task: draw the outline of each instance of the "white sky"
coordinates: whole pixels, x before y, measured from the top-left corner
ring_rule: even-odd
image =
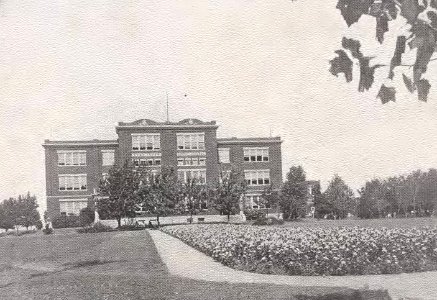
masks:
[[[219,121],[219,136],[268,136],[270,131],[283,138],[283,173],[292,165],[302,164],[309,179],[320,179],[324,187],[334,173],[339,173],[354,190],[374,176],[387,176],[422,168],[437,167],[437,62],[427,70],[432,86],[429,103],[420,103],[415,97],[400,91],[398,102],[383,105],[376,99],[377,87],[364,95],[357,92],[358,81],[348,84],[328,72],[328,61],[334,57],[333,51],[339,48],[342,34],[366,36],[369,43],[363,46],[365,54],[379,53],[391,58],[393,47],[384,52],[374,41],[374,19],[363,18],[358,25],[348,29],[335,8],[336,0],[258,1],[241,0],[201,1],[153,1],[101,0],[23,1],[1,0],[0,5],[0,122],[1,129],[0,199],[29,191],[38,195],[43,205],[44,185],[44,158],[42,144],[45,139],[116,139],[114,123],[145,118],[165,120],[165,91],[169,92],[171,120],[176,121],[188,117]],[[389,69],[383,68],[377,74],[377,80],[385,77]],[[388,43],[395,44],[394,33],[387,36]],[[403,26],[401,18],[395,25]]]

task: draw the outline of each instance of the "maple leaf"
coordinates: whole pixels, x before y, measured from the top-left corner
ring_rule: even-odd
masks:
[[[376,69],[382,66],[383,65],[375,65],[371,67],[370,66],[370,62],[371,58],[369,57],[364,57],[359,60],[360,64],[360,78],[358,90],[362,92],[369,89],[372,85],[374,81],[374,73]]]
[[[394,75],[394,68],[400,65],[401,65],[402,58],[402,54],[405,53],[406,36],[398,36],[397,38],[395,51],[390,64],[390,69],[388,78],[393,79]]]
[[[431,0],[429,5],[433,8],[436,9],[437,9],[437,0]]]
[[[360,50],[361,45],[359,41],[354,39],[350,38],[343,37],[342,42],[342,47],[350,51],[353,57],[359,59],[363,57],[363,55]]]
[[[382,44],[384,37],[385,32],[387,32],[389,28],[388,25],[388,20],[387,16],[383,15],[378,17],[377,16],[376,22],[377,20],[376,27],[376,37],[379,43]]]
[[[413,93],[415,89],[415,87],[411,79],[404,74],[402,74],[403,76],[403,80],[405,85],[411,94],[412,93]]]
[[[340,10],[343,17],[346,23],[349,27],[360,19],[361,16],[368,13],[370,7],[375,0],[339,0],[337,4],[336,8]]]
[[[413,67],[413,78],[415,83],[420,80],[422,74],[426,72],[427,66],[436,47],[436,32],[426,23],[421,22],[414,25],[411,30],[414,36],[412,41],[409,44],[411,48],[417,48],[416,57],[415,63]]]
[[[353,63],[344,50],[338,50],[334,52],[338,55],[338,56],[331,60],[330,63],[331,64],[330,71],[332,74],[338,77],[339,72],[340,73],[344,73],[347,82],[353,81],[352,80],[352,69]]]
[[[380,98],[382,103],[384,104],[391,101],[395,102],[396,100],[396,96],[395,98],[396,92],[395,88],[392,87],[388,87],[383,84],[380,89],[378,93],[377,98]]]
[[[408,23],[413,24],[416,22],[417,18],[418,15],[425,10],[425,7],[419,5],[418,0],[403,0],[401,4],[401,10],[400,14],[404,17],[406,18]]]
[[[427,99],[429,92],[431,86],[428,80],[424,79],[420,79],[416,84],[418,92],[418,99],[422,101],[427,102]]]

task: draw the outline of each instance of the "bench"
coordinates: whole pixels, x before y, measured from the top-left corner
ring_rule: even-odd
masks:
[[[204,217],[200,217],[198,218],[197,218],[199,223],[206,221],[205,220],[205,218]]]

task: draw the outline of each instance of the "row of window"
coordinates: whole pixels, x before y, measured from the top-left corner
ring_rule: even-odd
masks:
[[[136,150],[137,151],[142,150],[146,150],[150,151],[155,150],[160,150],[160,134],[132,134],[132,150]]]
[[[57,151],[58,159],[58,166],[86,166],[86,150],[67,150],[65,151]],[[114,150],[102,150],[102,166],[110,166],[114,165]]]
[[[190,179],[197,179],[201,184],[206,183],[206,169],[200,169],[194,170],[191,169],[187,170],[178,170],[178,178],[184,182],[186,182]]]
[[[71,174],[67,175],[59,175],[58,180],[59,178],[59,190],[62,191],[78,191],[82,190],[83,191],[87,190],[87,175],[85,174]]]
[[[156,151],[161,149],[160,133],[156,133],[150,134],[132,134],[132,151]],[[177,133],[177,149],[184,150],[205,150],[205,142],[204,133]]]
[[[87,174],[64,174],[58,176],[59,182],[59,191],[83,191],[87,190]],[[247,185],[253,186],[260,185],[266,185],[270,184],[270,170],[245,170],[244,174]],[[178,177],[186,183],[190,178],[196,178],[202,183],[206,183],[206,169],[183,169],[178,171]],[[134,160],[138,165],[145,166],[149,165],[151,166],[160,164],[160,160],[156,159],[155,160],[149,159],[141,159],[139,160]],[[104,173],[103,178],[108,174]]]
[[[266,185],[270,184],[270,171],[268,170],[246,170],[245,172],[244,170],[244,175],[247,185],[251,186],[260,185]]]
[[[80,211],[84,208],[88,206],[88,200],[86,199],[76,199],[72,200],[60,200],[60,211],[61,215],[79,215]]]
[[[153,158],[150,158],[146,159],[132,159],[134,167],[135,166],[160,166],[161,164],[161,159],[159,158],[151,159]]]
[[[243,149],[244,157],[244,161],[247,162],[268,162],[269,160],[269,149],[267,148],[258,148],[252,147],[250,148],[245,148]],[[219,148],[218,150],[219,162],[222,163],[230,163],[230,149],[228,148]]]
[[[205,166],[206,164],[206,158],[204,157],[179,157],[177,160],[177,165],[180,166],[194,166],[198,165],[201,166]]]

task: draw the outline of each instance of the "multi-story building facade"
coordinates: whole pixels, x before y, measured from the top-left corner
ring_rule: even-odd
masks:
[[[259,199],[264,189],[271,185],[278,190],[282,182],[281,138],[277,137],[257,138],[217,138],[218,126],[215,121],[205,122],[195,119],[186,119],[179,122],[156,122],[152,120],[142,119],[130,123],[120,122],[116,125],[117,140],[65,141],[55,141],[45,140],[43,146],[45,150],[47,209],[49,217],[53,218],[61,214],[78,214],[81,209],[91,203],[93,194],[97,193],[100,180],[106,175],[113,164],[120,165],[127,161],[134,166],[144,166],[157,173],[162,167],[175,167],[180,180],[185,180],[190,177],[196,177],[206,184],[213,185],[217,183],[221,172],[225,172],[233,168],[243,173],[248,186],[245,198],[245,208],[261,208]]]

